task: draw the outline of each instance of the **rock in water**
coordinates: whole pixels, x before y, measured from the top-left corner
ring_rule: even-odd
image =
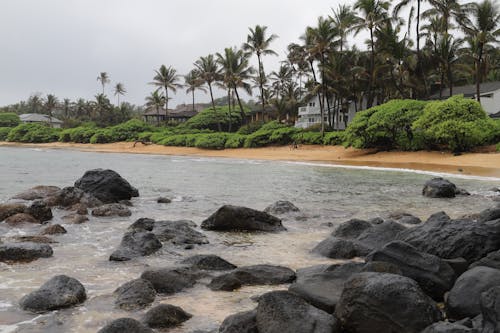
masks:
[[[272,285],[290,283],[295,280],[295,272],[288,268],[280,266],[264,265],[255,265],[253,266],[248,266],[240,267],[230,272],[214,278],[207,287],[213,290],[218,290],[231,291],[245,285]]]
[[[457,190],[456,185],[445,179],[440,177],[438,177],[430,180],[425,183],[422,193],[425,196],[433,198],[454,198]]]
[[[20,305],[22,309],[38,313],[50,311],[73,306],[85,301],[86,297],[86,292],[84,286],[76,279],[63,275],[59,275],[52,278],[45,283],[37,290],[23,297],[20,302]]]
[[[0,221],[4,220],[10,216],[20,213],[24,213],[26,208],[27,207],[23,204],[13,203],[3,203],[5,204],[0,204]]]
[[[206,230],[227,231],[280,231],[287,230],[281,225],[281,220],[267,213],[244,207],[225,205],[220,208],[206,220],[202,222],[201,227]]]
[[[36,223],[40,224],[40,221],[36,219],[32,216],[28,214],[24,213],[17,213],[17,214],[9,216],[9,217],[5,219],[5,223],[9,224],[11,226],[17,226],[21,225],[25,223],[30,223],[34,224]]]
[[[372,224],[364,220],[356,219],[352,219],[347,221],[340,224],[331,235],[338,238],[353,239],[358,237],[366,230],[372,228]]]
[[[257,327],[259,333],[282,333],[289,332],[312,333],[337,333],[339,332],[335,318],[331,315],[321,310],[314,307],[295,294],[287,291],[275,291],[264,294],[259,298],[256,315]]]
[[[17,194],[12,198],[14,199],[18,199],[25,200],[29,201],[38,199],[42,199],[49,196],[54,195],[58,190],[59,192],[60,188],[56,186],[49,186],[39,185],[27,190]]]
[[[130,183],[123,178],[116,172],[112,170],[95,169],[85,172],[84,176],[76,181],[74,186],[92,195],[104,203],[115,203],[121,200],[129,200],[133,197],[139,196],[139,193],[137,189],[130,185]]]
[[[441,321],[433,324],[429,326],[420,333],[480,333],[474,329],[468,327],[460,324],[458,323],[454,323]]]
[[[44,222],[51,220],[53,216],[51,209],[44,201],[40,200],[36,200],[24,211],[38,220],[43,223]]]
[[[470,262],[477,261],[489,253],[500,249],[500,219],[484,222],[477,222],[471,219],[459,219],[453,220],[442,211],[433,215],[424,223],[416,227],[408,229],[399,234],[398,239],[410,244],[417,248],[418,250],[432,254],[444,259],[450,259],[462,257]]]
[[[55,225],[51,225],[43,229],[40,233],[42,235],[48,235],[63,234],[67,233],[67,231],[64,227],[59,224],[53,224]]]
[[[138,279],[127,282],[114,291],[114,293],[117,297],[115,302],[116,306],[122,309],[127,310],[134,310],[141,309],[148,306],[155,300],[156,294],[152,284],[148,281],[144,279]]]
[[[8,243],[0,244],[0,261],[7,262],[29,262],[41,258],[47,258],[53,256],[53,251],[51,247],[47,244],[43,244],[31,243],[28,242],[24,243]]]
[[[125,233],[117,250],[112,253],[109,260],[114,261],[126,261],[136,257],[145,256],[153,253],[159,250],[162,246],[161,242],[159,241],[153,233],[142,230],[132,230]]]
[[[160,241],[165,242],[169,242],[175,245],[197,244],[200,245],[209,243],[207,237],[203,234],[199,232],[191,227],[195,224],[190,221],[186,220],[180,220],[178,221],[156,221],[154,224],[153,233],[157,236]]]
[[[344,289],[335,310],[336,317],[340,320],[343,329],[349,332],[364,333],[383,332],[418,333],[432,323],[442,320],[442,315],[436,303],[422,291],[415,281],[403,276],[384,273],[361,273],[352,276],[344,285]]]
[[[104,327],[99,330],[98,333],[153,333],[153,330],[136,320],[131,318],[120,318],[115,320],[108,324]]]
[[[196,255],[185,259],[180,263],[182,264],[191,266],[193,268],[204,270],[222,271],[227,270],[232,270],[238,267],[234,265],[216,255]]]
[[[106,204],[98,207],[92,210],[92,214],[93,216],[104,217],[108,217],[117,216],[124,217],[131,216],[131,212],[129,208],[121,204],[116,203],[112,203],[110,204]]]
[[[192,287],[196,282],[199,275],[187,268],[163,268],[159,269],[148,269],[142,273],[141,278],[150,281],[157,293],[172,294],[182,291],[183,289]]]
[[[269,206],[264,209],[264,212],[271,214],[284,214],[294,212],[300,212],[299,208],[289,201],[280,200],[276,202]]]
[[[484,292],[493,287],[500,286],[500,270],[488,267],[479,266],[467,271],[458,278],[448,295],[445,304],[447,313],[449,318],[459,320],[467,317],[471,318],[481,313],[480,303],[481,293]]]
[[[496,206],[496,207],[491,208],[481,211],[479,217],[478,222],[483,222],[490,221],[498,219],[500,219],[500,206]]]
[[[406,243],[399,241],[393,241],[382,248],[371,253],[367,257],[367,262],[376,261],[389,262],[399,267],[403,275],[415,280],[423,290],[427,294],[437,301],[442,301],[444,294],[452,288],[456,278],[454,271],[448,263],[436,256],[419,251],[414,247]]]
[[[256,315],[256,309],[251,311],[241,312],[229,316],[225,318],[221,325],[219,329],[219,333],[259,333],[257,328]]]
[[[173,305],[167,304],[161,304],[151,309],[144,315],[143,322],[150,327],[155,328],[167,328],[177,326],[191,318],[192,316],[191,314],[187,313],[181,308]]]
[[[78,188],[74,187],[66,187],[52,195],[44,199],[45,204],[46,203],[51,207],[55,206],[68,207],[73,207],[76,205],[83,205],[86,207],[95,207],[103,204],[100,200]],[[83,209],[79,212],[83,214]]]

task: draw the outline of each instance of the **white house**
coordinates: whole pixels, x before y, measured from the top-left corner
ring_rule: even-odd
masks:
[[[321,110],[318,96],[314,96],[311,100],[307,101],[307,105],[298,108],[298,116],[294,127],[301,128],[307,128],[316,125],[321,124]],[[338,115],[338,123],[337,120],[337,113],[332,101],[330,101],[330,122],[328,118],[328,109],[326,104],[324,108],[324,119],[325,125],[332,124],[334,129],[345,129],[345,125],[352,121],[356,112],[355,110],[354,103],[349,104],[348,112],[345,113],[341,112]]]
[[[19,117],[22,123],[41,123],[48,124],[52,127],[56,128],[60,128],[61,127],[63,122],[60,120],[54,117],[50,117],[46,115],[42,114],[39,114],[34,113],[30,114],[21,114]]]
[[[480,102],[484,110],[491,116],[500,118],[500,81],[495,81],[493,82],[486,82],[481,84],[480,89]],[[476,85],[474,84],[472,85],[463,86],[457,87],[453,87],[453,95],[457,95],[462,94],[466,97],[472,98],[476,98]],[[449,97],[449,89],[443,89],[441,98],[444,99]],[[439,93],[438,93],[431,96],[431,99],[439,99]]]

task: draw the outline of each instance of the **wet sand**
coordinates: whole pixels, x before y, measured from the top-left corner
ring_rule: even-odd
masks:
[[[186,156],[215,157],[244,159],[267,160],[319,163],[342,165],[363,166],[408,169],[489,177],[500,177],[500,153],[494,151],[494,147],[486,147],[479,152],[467,153],[457,156],[447,152],[426,151],[412,152],[377,152],[373,150],[362,150],[350,148],[346,149],[340,146],[327,146],[301,145],[296,149],[292,149],[288,146],[275,147],[215,150],[210,150],[188,147],[169,147],[158,145],[145,145],[138,143],[134,148],[134,143],[124,142],[105,144],[50,143],[38,144],[28,144],[4,142],[0,142],[0,146],[31,147],[57,149],[70,149],[95,152],[149,154]]]

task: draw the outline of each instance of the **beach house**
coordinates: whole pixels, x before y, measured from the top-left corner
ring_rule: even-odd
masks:
[[[333,107],[333,100],[329,101],[330,108],[328,110],[328,103],[325,103],[324,110],[324,119],[325,125],[330,126],[335,129],[345,129],[347,125],[354,117],[356,110],[354,103],[351,102],[343,108]],[[321,110],[319,97],[316,95],[310,99],[302,106],[298,108],[298,115],[295,123],[295,127],[300,128],[306,128],[321,124]]]
[[[47,124],[55,128],[61,128],[61,127],[63,123],[62,121],[54,117],[49,117],[48,115],[42,114],[32,113],[28,113],[30,114],[21,114],[19,117],[21,122],[24,123],[34,123]]]

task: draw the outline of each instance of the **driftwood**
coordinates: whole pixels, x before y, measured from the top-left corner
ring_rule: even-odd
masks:
[[[140,143],[144,145],[150,145],[153,143],[148,141],[142,140],[136,140],[134,143],[133,147],[135,147],[137,143]]]

